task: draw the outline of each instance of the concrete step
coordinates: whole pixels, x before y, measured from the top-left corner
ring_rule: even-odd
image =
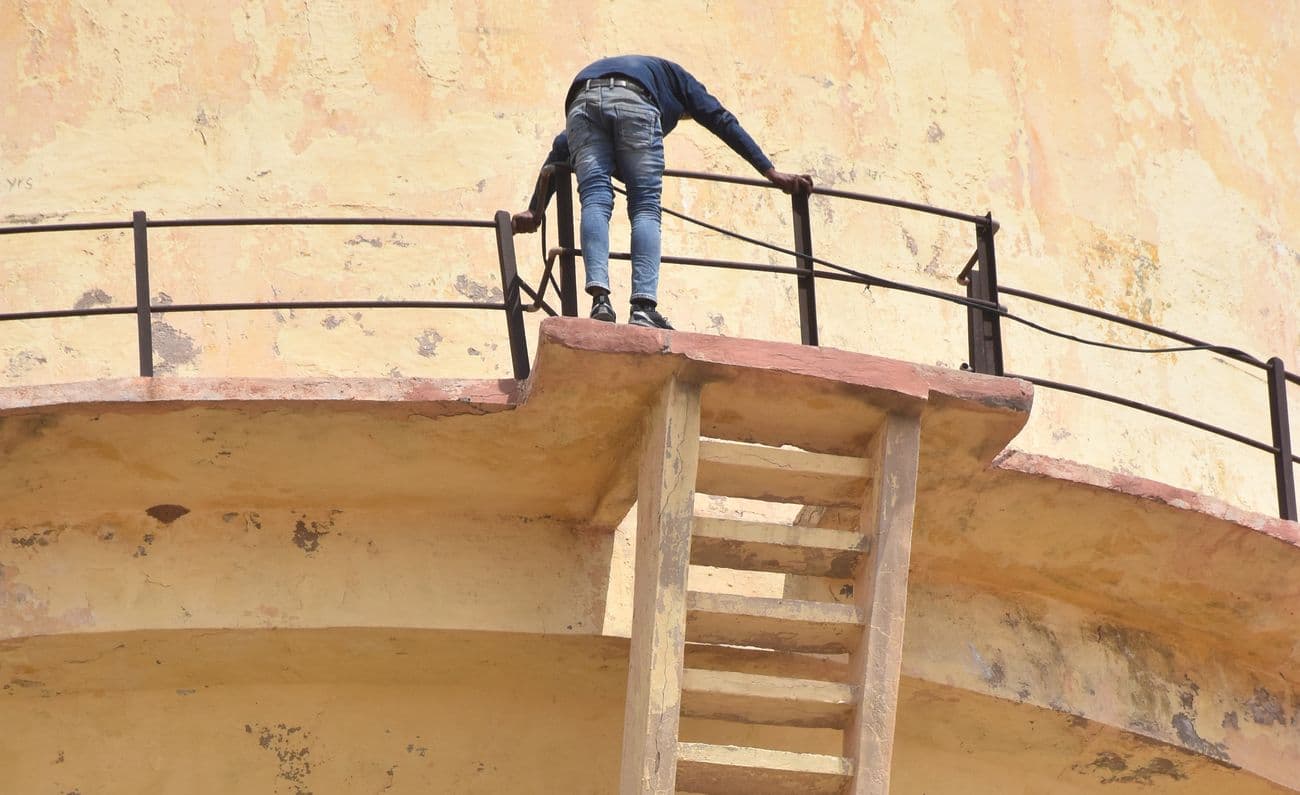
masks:
[[[692,591],[687,594],[686,638],[689,642],[715,643],[790,651],[840,654],[855,650],[863,630],[864,618],[861,610],[854,605],[834,603],[743,596]]]
[[[748,522],[706,517],[695,517],[692,530],[691,563],[726,568],[837,578],[844,579],[852,577],[868,543],[863,534],[848,531],[768,523]]]
[[[854,688],[844,684],[712,670],[688,669],[684,672],[680,713],[684,716],[760,724],[815,728],[843,728],[851,716],[856,701]]]
[[[733,746],[692,743],[678,743],[677,789],[708,795],[841,795],[849,784],[853,771],[851,762],[841,757]]]
[[[696,492],[707,494],[811,505],[843,507],[859,507],[872,472],[871,461],[861,458],[814,453],[797,450],[706,439],[700,442]]]

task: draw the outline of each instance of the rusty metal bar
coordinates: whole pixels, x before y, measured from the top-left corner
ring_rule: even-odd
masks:
[[[1021,379],[1039,386],[1089,397],[1135,409],[1194,427],[1240,443],[1264,452],[1273,453],[1278,452],[1273,446],[1220,427],[1183,415],[1133,400],[1073,385],[1015,373],[1005,373],[1006,377]]]
[[[501,302],[446,301],[417,301],[395,300],[373,301],[341,301],[286,301],[264,302],[236,302],[193,304],[169,304],[152,306],[150,312],[157,314],[183,312],[306,309],[368,309],[391,308],[432,309],[477,309],[504,310],[507,306]]]
[[[800,256],[796,257],[796,267],[805,273],[798,278],[798,295],[801,337],[802,344],[815,346],[819,344],[815,284],[815,272],[812,257],[811,229],[808,194],[794,193],[791,198],[794,233],[794,247]]]
[[[963,221],[980,226],[991,222],[991,218],[946,209],[923,204],[873,195],[826,188],[814,187],[812,193],[817,195],[912,210],[924,213]],[[672,169],[665,169],[664,176],[755,187],[776,189],[775,185],[765,180]]]
[[[864,285],[870,287],[880,287],[967,305],[974,301],[986,311],[998,314],[1005,312],[1003,308],[991,303],[927,288],[864,275],[818,270],[812,274],[817,279],[826,279]],[[793,267],[741,262],[728,260],[663,255],[660,259],[662,263],[786,274],[798,276],[806,275],[805,271]],[[609,252],[609,260],[630,260],[630,254],[623,252]],[[818,263],[824,262],[813,255],[812,260]],[[583,255],[579,248],[574,252],[578,257]],[[789,250],[790,256],[798,256],[797,252]]]
[[[8,313],[0,313],[0,322],[7,321],[15,321],[80,317],[136,314],[136,307],[99,307],[80,309],[54,310]]]
[[[991,304],[1000,305],[1000,296],[997,277],[995,243],[996,226],[990,213],[987,217],[988,225],[979,225],[976,229],[978,244],[977,251],[982,249],[980,270],[984,273],[986,300]],[[1000,314],[984,310],[985,335],[990,341],[993,368],[992,374],[1002,376],[1004,371]]]
[[[560,256],[560,292],[561,314],[572,317],[578,316],[578,290],[576,270],[575,245],[575,224],[573,208],[573,188],[571,171],[565,167],[556,170],[553,178],[556,186],[557,214],[557,238],[559,247],[563,250]]]
[[[1000,313],[972,307],[968,311],[968,349],[971,369],[976,372],[993,375],[1003,375],[1003,362],[1000,323]],[[993,220],[990,214],[985,225],[976,226],[978,268],[969,271],[968,297],[997,306],[999,297],[997,283]]]
[[[145,212],[136,210],[133,214],[134,257],[135,271],[137,331],[140,376],[145,377],[153,377],[152,334],[150,308],[151,301],[149,283],[148,244],[147,232],[148,224]]]
[[[502,288],[513,371],[516,380],[524,380],[529,376],[530,366],[520,292],[510,213],[501,209],[495,216],[496,236]]]
[[[540,293],[520,278],[519,283],[521,291],[533,299],[533,303],[522,307],[522,311],[527,312],[534,312],[540,309],[545,310],[550,317],[555,317],[559,315],[542,297],[545,291],[544,283]],[[500,307],[504,310],[504,304]]]
[[[477,219],[408,219],[380,217],[375,218],[322,217],[284,218],[270,217],[252,218],[227,218],[158,220],[149,222],[148,226],[155,228],[171,228],[296,225],[383,226],[481,228],[491,229],[495,227],[494,222]]]
[[[1297,504],[1289,416],[1286,373],[1283,360],[1274,356],[1268,362],[1268,376],[1269,398],[1273,442],[1275,450],[1275,468],[1280,516],[1284,519],[1297,521]]]
[[[1205,347],[1234,360],[1263,369],[1268,369],[1268,365],[1243,353],[1226,348],[1222,348],[1195,338],[1156,326],[1085,306],[1012,287],[999,286],[999,294],[1011,295],[1116,323],[1195,346]]]
[[[29,233],[70,231],[80,231],[121,230],[133,228],[133,224],[129,222],[92,222],[88,223],[70,223],[0,227],[0,235],[24,234]]]
[[[978,308],[971,306],[967,310],[968,364],[972,371],[979,372],[987,372],[987,355],[985,349],[985,340],[983,332],[982,313]],[[969,277],[965,282],[967,297],[972,300],[981,301],[985,300],[982,278],[978,270],[967,270]]]
[[[971,270],[977,265],[979,258],[978,247],[972,254],[955,279],[959,285],[966,286],[970,283],[968,277]]]

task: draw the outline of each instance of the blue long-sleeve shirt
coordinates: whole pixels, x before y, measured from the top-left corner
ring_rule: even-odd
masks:
[[[660,111],[663,135],[669,134],[683,117],[692,118],[718,137],[762,174],[772,167],[772,162],[728,110],[692,75],[676,63],[658,57],[630,55],[604,58],[589,65],[576,75],[566,97],[566,109],[584,80],[612,76],[621,76],[633,80],[645,88]],[[566,134],[562,131],[555,139],[544,165],[570,162],[570,153]],[[544,200],[549,201],[551,190]]]

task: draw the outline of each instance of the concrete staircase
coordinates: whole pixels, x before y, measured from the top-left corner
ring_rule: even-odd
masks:
[[[700,438],[701,388],[675,378],[664,387],[647,427],[640,468],[636,576],[631,659],[623,741],[621,794],[695,792],[707,795],[810,793],[888,793],[921,427],[915,415],[886,411],[863,458]],[[853,581],[853,604],[690,591],[686,585],[689,564]],[[741,723],[842,730],[844,750],[839,756],[679,741],[678,729],[681,716]],[[694,516],[694,493],[858,510],[857,530],[845,531]]]

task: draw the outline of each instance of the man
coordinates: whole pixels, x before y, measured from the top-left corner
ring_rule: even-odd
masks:
[[[672,131],[681,118],[692,118],[720,138],[774,184],[788,193],[812,191],[811,176],[780,173],[733,116],[694,77],[674,62],[650,56],[615,56],[597,61],[576,74],[566,97],[566,130],[557,136],[545,164],[570,163],[576,174],[582,210],[580,237],[586,273],[586,291],[593,296],[590,318],[613,323],[617,317],[609,299],[609,225],[613,204],[612,175],[627,184],[627,210],[631,225],[632,286],[630,324],[671,330],[672,326],[656,309],[660,255],[661,191],[664,166],[663,136]],[[513,216],[513,231],[531,233],[539,226],[554,187],[547,187],[545,196],[534,195],[530,209]]]

